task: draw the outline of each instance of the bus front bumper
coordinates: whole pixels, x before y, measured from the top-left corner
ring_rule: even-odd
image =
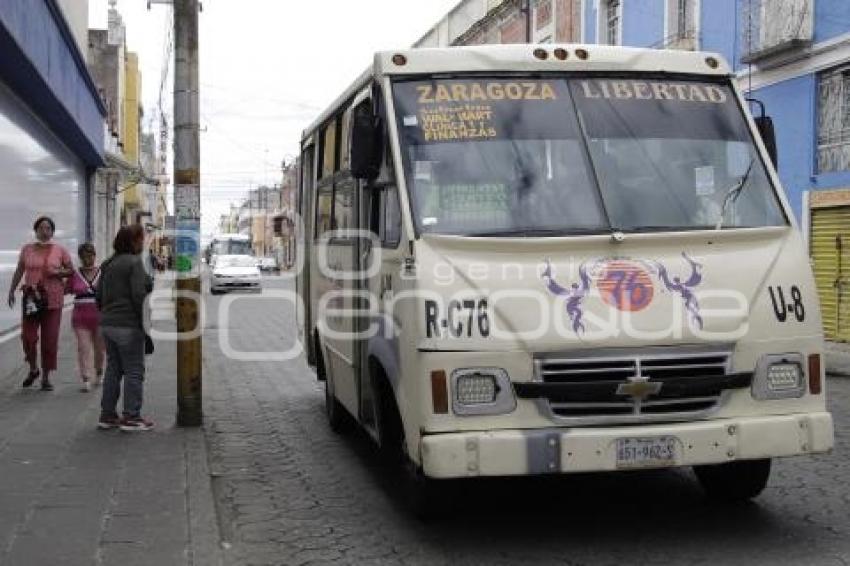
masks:
[[[504,430],[433,434],[423,436],[421,440],[421,460],[424,475],[434,478],[452,478],[482,476],[504,476],[603,471],[656,467],[686,466],[829,452],[834,443],[833,422],[829,412],[732,418],[695,422],[575,429],[554,428],[527,430]],[[665,439],[666,445],[676,447],[663,461],[651,458],[640,462],[625,461],[621,447],[624,442],[646,442],[649,439]]]

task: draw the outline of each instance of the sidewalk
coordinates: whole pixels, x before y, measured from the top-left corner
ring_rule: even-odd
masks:
[[[20,388],[26,372],[22,367],[0,377],[0,564],[7,566],[29,565],[215,565],[221,563],[218,530],[214,509],[203,430],[176,428],[175,343],[156,343],[156,354],[148,358],[144,413],[158,423],[153,431],[133,433],[96,430],[101,388],[85,394],[79,390],[75,357],[75,343],[66,312],[60,342],[59,370],[52,379],[57,389],[52,393]],[[0,357],[21,356],[19,339],[0,345]]]

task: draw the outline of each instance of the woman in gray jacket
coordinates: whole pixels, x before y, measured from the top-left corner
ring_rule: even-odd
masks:
[[[102,265],[100,282],[96,293],[97,303],[101,312],[101,329],[106,347],[107,363],[103,384],[100,417],[98,427],[102,429],[119,428],[124,431],[144,431],[152,429],[155,423],[141,416],[145,367],[144,361],[145,351],[144,313],[146,298],[153,290],[153,282],[146,270],[140,255],[144,247],[145,234],[143,226],[137,225],[121,227],[114,241],[114,255]],[[116,408],[121,391],[123,378],[123,416],[119,418]]]

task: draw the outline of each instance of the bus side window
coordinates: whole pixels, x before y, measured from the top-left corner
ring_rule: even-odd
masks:
[[[341,119],[340,140],[340,157],[339,170],[344,171],[348,171],[350,168],[350,155],[351,133],[351,123],[354,110],[351,106],[343,114]]]
[[[371,232],[372,232],[380,239],[382,232],[382,222],[383,218],[382,214],[384,209],[383,202],[382,203],[384,191],[373,190],[371,191],[364,191],[364,194],[368,196],[370,205],[369,212],[369,227]]]
[[[334,197],[334,218],[333,222],[334,230],[346,230],[354,227],[353,216],[353,199],[354,195],[353,186],[353,181],[347,180],[335,182]]]
[[[377,236],[383,248],[397,248],[401,238],[401,213],[397,190],[393,185],[382,189],[375,189],[369,192],[371,198],[369,221],[370,230]]]
[[[327,185],[319,188],[317,192],[316,215],[316,229],[315,233],[316,239],[321,238],[324,233],[332,229],[332,217],[333,191],[331,185]]]
[[[384,215],[384,230],[381,238],[383,247],[396,248],[401,240],[401,212],[397,189],[393,185],[384,190],[384,198],[382,199],[385,206]]]
[[[320,156],[321,161],[318,170],[316,213],[316,223],[315,238],[320,239],[325,232],[336,229],[334,218],[335,189],[333,181],[338,162],[338,118],[334,118],[327,123],[321,131],[320,139],[321,143]]]
[[[333,120],[326,125],[323,131],[322,138],[322,165],[320,174],[320,178],[326,178],[333,175],[336,168],[337,144],[337,137],[336,133],[337,127],[337,121]]]

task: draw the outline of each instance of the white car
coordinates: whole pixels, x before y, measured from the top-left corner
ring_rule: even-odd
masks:
[[[263,272],[278,272],[279,270],[277,260],[273,257],[265,257],[261,258],[258,264],[259,269]]]
[[[248,255],[219,255],[212,269],[211,278],[211,294],[217,294],[236,289],[243,289],[261,292],[262,288],[261,275],[258,267],[256,258]]]

